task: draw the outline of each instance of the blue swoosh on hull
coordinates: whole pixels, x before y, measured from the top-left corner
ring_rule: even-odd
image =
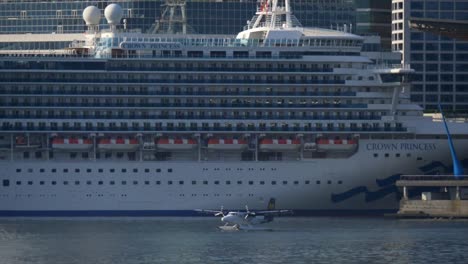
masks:
[[[332,202],[335,203],[341,202],[351,198],[362,193],[365,194],[365,202],[369,203],[383,198],[388,195],[395,193],[398,193],[398,190],[396,186],[392,185],[387,187],[386,187],[374,192],[368,190],[368,188],[364,186],[359,186],[348,191],[338,194],[332,194],[331,197]]]
[[[432,162],[426,165],[419,167],[419,168],[423,173],[427,175],[439,173],[440,174],[446,174],[450,172],[451,171],[449,167],[443,164],[442,162],[438,161],[432,161]],[[444,169],[441,172],[440,168]]]
[[[403,174],[396,174],[389,177],[382,179],[376,179],[376,182],[379,187],[385,187],[389,185],[396,184],[394,183],[401,178],[399,177]]]
[[[382,199],[383,198],[388,195],[395,193],[398,193],[398,188],[394,185],[392,185],[385,188],[379,190],[375,192],[369,192],[371,191],[366,192],[365,197],[365,201],[367,202],[371,202]]]
[[[372,202],[381,199],[390,194],[395,193],[399,193],[398,188],[393,184],[399,179],[402,174],[396,174],[383,179],[376,179],[376,184],[380,187],[386,187],[374,192],[370,191],[366,186],[359,186],[342,193],[336,194],[332,194],[331,197],[332,202],[335,203],[341,202],[363,193],[365,194],[365,202]],[[453,167],[446,166],[442,162],[438,161],[432,161],[432,162],[423,166],[419,167],[422,172],[427,175],[439,173],[443,173],[447,174],[453,171]],[[463,167],[468,168],[468,159],[463,159],[461,163]],[[442,167],[443,171],[440,170]]]

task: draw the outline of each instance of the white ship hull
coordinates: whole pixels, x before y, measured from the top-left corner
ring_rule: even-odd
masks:
[[[451,159],[446,140],[384,140],[378,141],[362,140],[357,153],[346,159],[315,159],[293,162],[132,162],[96,162],[92,161],[70,162],[24,162],[18,161],[2,164],[4,169],[0,173],[0,180],[8,179],[11,185],[0,187],[0,215],[82,216],[91,215],[193,215],[193,209],[202,208],[220,208],[239,209],[246,205],[253,209],[265,209],[270,198],[276,198],[278,208],[285,208],[295,210],[297,214],[372,212],[383,212],[396,210],[398,205],[398,195],[393,184],[400,174],[444,173],[451,168]],[[468,158],[468,140],[456,140],[455,144],[461,160],[465,162]],[[56,173],[51,173],[52,168],[56,169]],[[68,173],[63,173],[64,169],[68,169]],[[75,181],[79,181],[80,185],[75,185]],[[15,181],[22,181],[19,186]],[[109,185],[112,180],[115,184]]]

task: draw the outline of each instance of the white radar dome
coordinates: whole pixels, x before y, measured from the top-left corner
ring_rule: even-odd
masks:
[[[82,15],[83,15],[83,18],[86,23],[86,25],[99,25],[101,17],[101,11],[95,6],[89,6],[85,8]]]
[[[104,14],[106,18],[108,23],[112,25],[118,25],[123,16],[123,11],[120,5],[116,4],[109,4],[105,9]]]

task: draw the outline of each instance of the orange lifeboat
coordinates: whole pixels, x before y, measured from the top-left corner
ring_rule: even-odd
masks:
[[[290,151],[297,150],[300,148],[301,144],[300,140],[296,139],[262,139],[260,142],[259,149],[263,151]]]
[[[357,146],[357,140],[351,139],[352,140],[331,139],[332,140],[326,139],[321,139],[317,140],[317,146],[318,150],[329,151],[349,151],[354,150]]]
[[[53,149],[64,150],[89,150],[93,145],[93,143],[91,139],[87,139],[67,138],[54,138],[52,141],[52,147]]]
[[[243,150],[247,148],[248,148],[248,143],[246,140],[240,139],[219,139],[213,138],[208,140],[208,149],[215,150]]]
[[[167,150],[191,150],[195,148],[198,145],[196,140],[192,139],[176,139],[162,138],[158,140],[157,141],[157,147],[158,149]]]
[[[136,150],[139,146],[138,140],[136,139],[120,138],[113,139],[107,138],[103,138],[105,139],[100,139],[98,142],[98,149],[102,150],[123,151],[131,151]]]

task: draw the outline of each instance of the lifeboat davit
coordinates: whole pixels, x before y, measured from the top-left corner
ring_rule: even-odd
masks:
[[[317,144],[318,150],[329,151],[350,151],[356,149],[357,145],[357,140],[352,140],[354,139],[348,140],[334,139],[328,140],[330,139],[319,139],[318,141],[317,139]]]
[[[263,151],[290,151],[297,150],[300,148],[301,144],[300,140],[296,139],[264,139],[260,141],[259,149]]]
[[[127,139],[121,138],[111,139],[105,138],[107,139],[100,139],[98,142],[98,149],[103,150],[124,151],[129,151],[136,150],[139,146],[138,140],[136,139]]]
[[[87,139],[67,138],[54,138],[52,141],[52,147],[53,149],[64,150],[89,150],[93,145],[93,143],[91,139]]]
[[[195,148],[198,145],[196,140],[192,139],[173,139],[163,138],[158,140],[157,141],[157,147],[158,149],[167,150],[191,150]]]
[[[243,150],[247,148],[248,148],[248,143],[246,140],[240,139],[214,139],[214,138],[208,140],[208,149],[215,150]]]

